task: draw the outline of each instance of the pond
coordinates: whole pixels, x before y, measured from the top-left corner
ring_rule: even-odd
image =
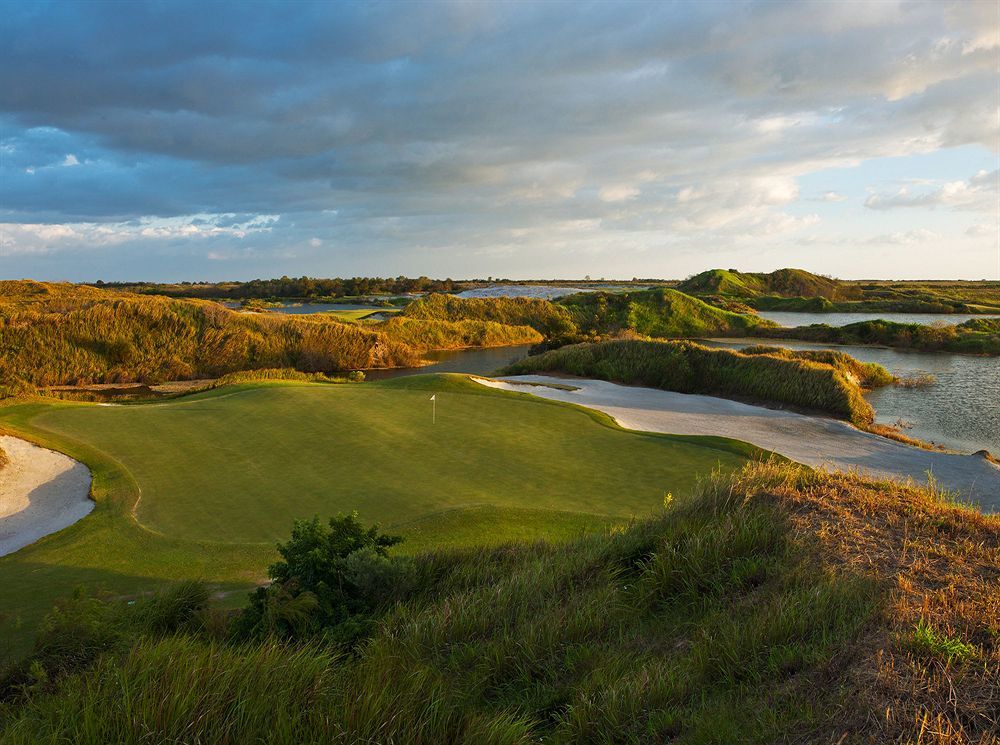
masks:
[[[998,316],[959,314],[895,313],[826,313],[759,311],[758,316],[773,321],[784,327],[805,326],[815,324],[824,324],[835,327],[863,321],[880,319],[900,323],[914,323],[928,325],[942,324],[949,325],[956,325],[974,318],[994,318]]]
[[[764,344],[795,349],[830,349],[844,352],[862,361],[880,363],[896,376],[905,377],[920,374],[932,374],[937,381],[929,387],[908,389],[897,386],[887,386],[871,392],[865,396],[875,409],[877,423],[893,425],[899,420],[911,425],[903,430],[908,435],[962,452],[973,452],[984,448],[995,454],[1000,453],[1000,358],[938,353],[911,352],[877,347],[817,344],[805,342],[752,339],[738,340],[715,339],[705,343],[711,346],[738,348],[755,344]]]

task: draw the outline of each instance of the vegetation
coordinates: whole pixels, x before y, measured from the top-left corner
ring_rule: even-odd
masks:
[[[745,336],[753,329],[776,325],[756,316],[730,312],[713,307],[691,296],[670,288],[658,288],[652,290],[618,293],[602,292],[579,294],[561,300],[569,310],[578,328],[585,333],[604,335],[628,330],[642,335],[664,338],[684,338],[714,336]]]
[[[763,353],[751,348],[751,353],[709,348],[692,342],[637,340],[619,340],[569,346],[532,356],[508,366],[503,372],[511,375],[553,371],[687,393],[698,393],[784,405],[830,414],[859,425],[867,425],[874,420],[874,412],[862,395],[858,371],[869,385],[891,380],[891,376],[878,366],[868,367],[846,356],[799,356],[781,353]]]
[[[737,301],[758,310],[806,312],[871,312],[936,313],[1000,313],[1000,282],[933,282],[886,282],[844,281],[821,276],[800,269],[784,269],[769,273],[742,273],[732,269],[728,270],[715,269],[700,273],[680,283],[677,289],[703,298],[715,305],[726,307]]]
[[[411,553],[435,547],[489,545],[508,540],[563,539],[648,514],[660,505],[665,489],[679,496],[694,490],[698,477],[720,467],[728,471],[759,455],[757,448],[721,438],[644,435],[621,430],[608,417],[569,406],[487,388],[460,376],[434,375],[350,385],[268,382],[245,383],[155,403],[110,407],[42,400],[0,406],[0,429],[63,452],[87,464],[93,475],[94,510],[86,519],[0,560],[0,578],[8,627],[0,629],[0,657],[8,640],[21,652],[27,635],[56,597],[69,595],[76,586],[103,586],[116,595],[133,597],[173,579],[202,578],[224,592],[254,585],[277,557],[272,547],[293,519],[355,511],[406,539],[403,550]],[[437,395],[437,423],[431,426],[430,395]]]
[[[715,269],[700,273],[680,283],[676,289],[686,293],[698,295],[720,295],[747,298],[775,295],[783,297],[824,298],[828,300],[843,299],[857,299],[861,293],[845,283],[798,269],[783,269],[768,273],[743,273],[733,269],[726,270]]]
[[[367,595],[377,621],[352,653],[322,635],[306,634],[298,640],[239,641],[191,589],[125,604],[65,606],[46,627],[33,656],[5,676],[6,712],[0,739],[11,743],[172,741],[406,743],[886,742],[989,743],[997,734],[1000,642],[995,626],[1000,585],[995,569],[1000,549],[1000,520],[949,505],[930,490],[769,462],[706,481],[697,496],[677,501],[661,516],[561,544],[535,543],[420,554],[389,581],[391,593]],[[338,549],[298,572],[344,564]],[[52,649],[80,649],[87,651],[54,668]],[[352,524],[344,532],[353,539],[362,531]]]
[[[455,322],[469,320],[482,321],[513,326],[529,326],[545,336],[556,336],[574,333],[576,329],[568,312],[557,304],[542,299],[521,297],[515,298],[484,298],[462,299],[450,295],[432,294],[413,302],[404,309],[402,316],[413,319]]]
[[[40,386],[100,382],[144,382],[213,377],[240,370],[289,367],[309,373],[415,364],[418,356],[410,347],[376,331],[317,318],[235,313],[213,302],[127,295],[85,287],[24,281],[0,283],[0,379]]]
[[[871,389],[899,382],[882,366],[876,363],[868,363],[860,361],[843,352],[828,350],[796,350],[780,347],[757,345],[740,349],[741,353],[749,355],[764,354],[789,359],[806,360],[828,365],[846,374],[863,388]]]
[[[836,327],[820,324],[790,328],[769,329],[765,332],[753,332],[771,338],[798,339],[815,342],[838,344],[874,344],[923,351],[940,351],[971,354],[1000,355],[1000,318],[978,318],[956,325],[929,325],[899,323],[882,320],[865,321]]]
[[[450,292],[462,290],[463,285],[450,279],[433,280],[426,277],[368,278],[364,277],[323,279],[306,277],[292,278],[284,276],[277,279],[257,279],[246,282],[196,283],[186,282],[174,284],[113,282],[109,283],[99,282],[94,286],[105,288],[113,288],[136,293],[207,299],[268,299],[275,298],[320,300],[373,295],[397,295],[428,292]]]
[[[380,332],[421,352],[434,349],[450,349],[470,347],[488,347],[540,343],[544,337],[530,325],[512,325],[486,320],[448,320],[412,318],[404,313],[393,317],[376,327]]]

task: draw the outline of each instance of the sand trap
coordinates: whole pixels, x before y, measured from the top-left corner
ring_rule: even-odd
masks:
[[[979,455],[950,454],[924,450],[861,431],[842,421],[749,405],[716,397],[678,393],[588,379],[568,379],[537,375],[526,375],[493,380],[475,378],[480,384],[527,393],[543,398],[577,404],[609,414],[622,426],[634,430],[675,434],[723,436],[751,443],[804,464],[842,470],[854,469],[877,476],[926,482],[929,471],[941,488],[960,493],[963,499],[980,505],[984,512],[1000,512],[1000,468]],[[578,389],[563,390],[568,381]],[[547,385],[524,385],[517,382]]]
[[[44,536],[58,531],[81,519],[93,509],[94,503],[89,497],[91,477],[87,467],[63,454],[42,448],[16,437],[0,436],[0,445],[8,455],[10,462],[0,470],[0,556],[12,553]]]

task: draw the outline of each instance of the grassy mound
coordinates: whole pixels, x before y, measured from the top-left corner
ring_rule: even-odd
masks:
[[[465,319],[456,321],[433,319],[424,319],[399,316],[388,319],[376,328],[392,338],[420,351],[474,347],[489,347],[540,343],[544,337],[530,325],[512,325],[490,321]]]
[[[123,294],[89,287],[26,282],[0,282],[0,380],[42,385],[125,382],[146,382],[213,377],[240,370],[288,367],[303,371],[331,371],[415,364],[417,357],[413,349],[385,334],[320,318],[235,313],[213,302]]]
[[[871,344],[923,351],[940,351],[971,354],[1000,355],[1000,319],[970,319],[962,324],[937,326],[901,323],[882,320],[864,321],[839,327],[832,327],[825,324],[754,331],[753,335],[774,338],[798,339],[815,342],[858,345]]]
[[[884,367],[876,363],[863,362],[843,352],[831,350],[796,350],[780,347],[757,345],[740,349],[741,353],[749,355],[764,354],[787,359],[805,360],[829,365],[845,373],[864,388],[874,388],[892,384],[896,380]]]
[[[859,425],[869,425],[874,419],[874,411],[864,399],[858,381],[839,358],[828,362],[781,354],[744,353],[722,349],[713,349],[690,342],[667,341],[621,340],[568,346],[518,361],[503,370],[504,374],[514,375],[544,372],[558,372],[687,393],[698,393],[788,405],[835,416]],[[877,373],[872,369],[866,379],[892,379],[884,369]]]
[[[762,296],[774,296],[794,298],[809,298],[844,299],[860,295],[860,291],[837,280],[817,275],[804,270],[787,268],[768,273],[744,273],[733,270],[714,269],[700,273],[680,283],[677,288],[685,293],[752,298]]]
[[[571,313],[578,327],[585,332],[603,334],[630,331],[647,336],[666,338],[680,338],[745,335],[752,329],[775,325],[756,316],[730,312],[713,307],[692,296],[667,288],[657,288],[645,291],[620,293],[581,293],[561,300]]]
[[[465,299],[443,294],[430,294],[409,304],[402,313],[403,317],[431,321],[484,321],[512,326],[529,326],[547,336],[563,335],[576,331],[572,321],[566,310],[545,299],[523,297],[473,298]]]
[[[705,483],[697,496],[673,505],[663,516],[559,545],[539,543],[423,554],[398,575],[368,640],[345,657],[335,648],[310,641],[234,644],[190,588],[159,598],[100,607],[83,600],[65,606],[42,635],[34,658],[6,676],[6,713],[0,739],[8,743],[169,741],[411,743],[885,742],[988,743],[996,736],[1000,651],[996,625],[1000,584],[995,569],[1000,549],[1000,521],[942,503],[934,491],[760,462]]]

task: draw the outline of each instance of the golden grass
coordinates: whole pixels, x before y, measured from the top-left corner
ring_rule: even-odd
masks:
[[[843,656],[853,694],[840,720],[858,741],[939,744],[996,743],[1000,734],[1000,516],[985,515],[953,503],[932,484],[923,487],[871,480],[852,475],[810,472],[773,464],[750,464],[734,478],[733,492],[750,498],[775,500],[790,515],[795,533],[818,554],[823,564],[833,570],[872,577],[890,596],[880,623],[874,626]]]

